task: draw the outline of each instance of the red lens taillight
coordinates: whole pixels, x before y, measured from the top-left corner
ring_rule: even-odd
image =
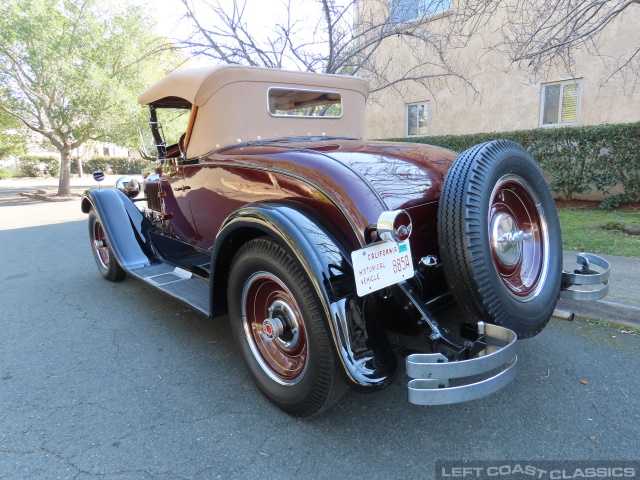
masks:
[[[388,241],[401,242],[407,240],[411,233],[412,228],[411,219],[408,213],[403,210],[396,210],[384,212],[380,215],[377,224],[377,231],[380,239]]]

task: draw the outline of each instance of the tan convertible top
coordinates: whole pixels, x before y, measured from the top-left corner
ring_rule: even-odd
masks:
[[[192,107],[192,129],[188,134],[187,157],[192,158],[232,144],[263,139],[297,136],[340,136],[364,138],[364,107],[369,91],[368,82],[358,77],[300,72],[232,65],[174,71],[139,95],[138,102],[143,105],[153,104],[157,106]],[[267,90],[272,87],[293,88],[337,92],[342,96],[342,115],[338,117],[279,117],[268,114]]]

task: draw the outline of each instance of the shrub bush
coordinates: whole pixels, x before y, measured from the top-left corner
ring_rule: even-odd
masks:
[[[617,206],[621,203],[631,201],[640,201],[640,123],[634,124],[610,125],[603,125],[598,132],[602,140],[601,153],[594,163],[594,169],[596,173],[594,177],[594,183],[599,190],[606,194],[617,185],[621,185],[624,193],[608,197],[602,205],[608,207]]]
[[[395,141],[426,143],[440,146],[461,152],[472,146],[486,141],[503,138],[518,142],[529,151],[540,165],[550,182],[550,189],[563,199],[571,199],[577,194],[589,192],[593,187],[607,195],[614,186],[623,187],[623,194],[609,197],[602,206],[616,206],[624,201],[640,201],[640,123],[625,124],[554,128],[542,128],[524,131],[498,132],[453,136],[455,135],[442,136],[401,138],[389,139]]]
[[[143,159],[134,159],[126,157],[94,157],[87,160],[82,160],[82,164],[84,173],[91,173],[96,170],[100,170],[106,174],[138,175],[141,174],[142,170],[149,166],[150,162]],[[71,173],[78,174],[77,161],[71,161]]]
[[[10,170],[6,168],[0,168],[0,180],[12,178],[12,174]]]
[[[60,161],[55,157],[24,156],[19,159],[21,172],[26,176],[33,177],[41,177],[47,175],[58,176],[60,172]]]

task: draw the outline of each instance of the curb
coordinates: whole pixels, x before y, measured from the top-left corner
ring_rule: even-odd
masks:
[[[584,320],[604,321],[612,324],[640,329],[640,302],[620,299],[608,296],[600,300],[592,301],[579,301],[561,298],[558,302],[557,308],[574,312],[577,318]]]
[[[80,196],[59,197],[55,196],[48,196],[42,193],[20,193],[20,196],[46,202],[63,202],[68,201],[79,200]],[[42,191],[37,191],[40,192]]]

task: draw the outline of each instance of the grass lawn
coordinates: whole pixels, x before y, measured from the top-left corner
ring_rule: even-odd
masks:
[[[626,207],[624,210],[606,210],[598,209],[595,201],[593,206],[583,203],[559,202],[558,211],[561,225],[564,250],[571,250],[634,257],[640,257],[640,235],[631,235],[618,230],[606,230],[598,227],[609,222],[622,223],[636,227],[640,227],[640,209]]]

